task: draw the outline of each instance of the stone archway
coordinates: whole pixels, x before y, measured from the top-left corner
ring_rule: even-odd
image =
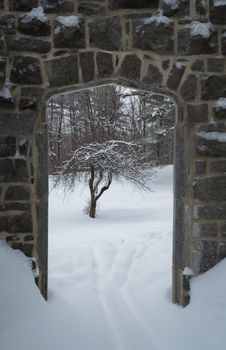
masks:
[[[225,142],[226,133],[225,120],[225,98],[226,69],[225,60],[226,46],[225,35],[226,31],[225,4],[218,6],[211,0],[206,2],[182,0],[172,7],[166,0],[122,1],[101,0],[94,3],[88,1],[28,0],[10,0],[0,3],[1,15],[0,28],[2,33],[0,71],[1,88],[0,95],[0,195],[1,209],[0,238],[5,239],[15,248],[20,248],[27,255],[35,258],[40,270],[38,283],[43,295],[47,297],[47,209],[48,197],[47,174],[47,134],[45,118],[45,108],[48,98],[57,93],[76,90],[108,83],[117,83],[140,89],[173,95],[178,107],[178,122],[176,130],[176,154],[173,271],[173,301],[185,306],[189,300],[189,276],[183,273],[186,266],[190,267],[195,275],[206,271],[226,256],[226,241],[225,237],[226,211]]]

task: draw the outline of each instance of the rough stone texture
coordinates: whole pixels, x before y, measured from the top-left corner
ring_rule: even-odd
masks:
[[[79,55],[81,68],[83,81],[86,82],[90,81],[94,79],[94,72],[95,68],[94,63],[94,53],[92,52],[84,52]]]
[[[98,73],[98,75],[102,78],[107,78],[112,76],[114,68],[113,65],[113,57],[111,53],[98,52],[96,58]]]
[[[5,82],[6,72],[6,59],[3,57],[1,57],[0,62],[0,84]]]
[[[198,160],[197,162],[196,160],[195,167],[196,175],[202,175],[206,174],[207,165],[207,161],[203,160]]]
[[[143,81],[145,84],[148,84],[152,86],[158,85],[156,86],[161,86],[162,80],[163,77],[161,72],[160,71],[157,66],[150,64],[148,67],[147,73],[144,78]]]
[[[0,33],[3,34],[15,34],[16,28],[16,19],[14,15],[7,15],[5,16],[1,16],[0,19]]]
[[[221,2],[221,4],[215,5],[214,4],[214,0],[210,0],[210,19],[212,23],[217,24],[225,24],[226,22],[226,3]]]
[[[16,138],[14,137],[9,136],[7,137],[0,137],[0,157],[7,157],[14,156],[16,152]]]
[[[0,130],[3,130],[4,127],[4,133],[8,135],[23,135],[32,134],[34,127],[36,119],[36,115],[32,113],[21,114],[19,113],[0,113]]]
[[[140,76],[141,62],[139,58],[134,54],[133,55],[129,55],[125,56],[120,69],[120,75],[125,78],[137,81],[139,80]]]
[[[2,182],[18,182],[16,181],[23,182],[27,182],[29,178],[28,176],[27,165],[25,160],[23,159],[0,159],[0,177]]]
[[[208,72],[222,72],[224,71],[225,63],[225,58],[210,58],[209,60],[208,58],[207,66]]]
[[[57,19],[54,23],[54,47],[57,48],[77,48],[75,49],[84,48],[85,46],[85,33],[84,20],[80,17],[78,25],[65,26],[58,20]]]
[[[113,51],[117,51],[121,49],[122,43],[122,30],[119,18],[119,17],[114,16],[116,17],[111,17],[106,19],[98,20],[88,24],[89,30],[90,46],[99,48],[105,50]]]
[[[153,7],[157,9],[158,7],[158,0],[110,0],[110,9],[132,9],[153,8]]]
[[[162,63],[162,67],[165,71],[166,70],[170,67],[170,61],[168,58],[166,61],[165,59]]]
[[[19,51],[35,52],[40,53],[46,53],[50,51],[51,47],[51,43],[47,41],[32,38],[32,39],[24,37],[20,37],[8,36],[6,38],[6,45],[8,50]]]
[[[198,154],[209,156],[219,157],[226,156],[226,142],[222,141],[218,138],[224,136],[226,140],[226,133],[216,132],[200,132],[199,134],[198,132],[197,143],[197,147],[196,147]]]
[[[11,95],[5,95],[4,92],[6,88],[7,87],[3,87],[1,91],[0,89],[0,105],[5,108],[7,109],[11,109],[15,107],[16,102],[14,97]],[[9,91],[8,88],[7,91]]]
[[[74,4],[73,0],[42,0],[42,4],[44,8],[46,13],[63,13],[61,14],[69,13],[69,14],[73,13],[74,9]]]
[[[226,105],[225,107],[223,106],[221,107],[214,105],[213,110],[213,114],[215,119],[217,119],[221,120],[226,119]]]
[[[172,90],[177,90],[177,88],[178,88],[185,70],[185,64],[174,64],[169,74],[167,82],[167,87]]]
[[[21,186],[10,186],[7,190],[5,196],[5,200],[29,200],[30,198],[30,188],[26,186],[27,187]]]
[[[27,56],[15,56],[13,62],[13,64],[10,75],[10,80],[15,83],[22,84],[20,83],[34,85],[43,83],[42,82],[41,71],[40,65],[40,61],[36,58]]]
[[[195,219],[202,220],[220,220],[225,219],[226,204],[222,203],[213,203],[215,204],[199,205],[195,206],[194,208],[194,212],[193,216]]]
[[[222,54],[226,55],[226,31],[223,31],[222,42]]]
[[[216,100],[221,97],[226,97],[226,75],[205,75],[205,76],[201,78],[201,95],[202,99],[207,100]]]
[[[189,15],[190,11],[189,2],[189,0],[180,0],[182,1],[178,1],[176,5],[172,6],[172,5],[166,2],[162,1],[162,6],[163,14],[170,17],[172,16],[176,16],[181,17]]]
[[[193,104],[188,104],[187,109],[187,115],[188,121],[192,123],[196,122],[200,123],[201,122],[207,122],[208,120],[208,105],[206,104],[201,104],[197,105]]]
[[[214,266],[221,260],[226,257],[226,242],[210,241],[201,241],[197,243],[196,244],[196,245],[193,252],[194,266],[194,273],[203,273],[205,272]]]
[[[204,61],[203,61],[199,59],[196,60],[192,63],[191,68],[193,71],[202,72],[205,70],[205,66]]]
[[[213,222],[215,223],[210,222],[212,223],[195,223],[194,226],[193,233],[193,237],[198,238],[207,238],[214,237],[216,238],[218,234],[218,227],[217,223]]]
[[[202,201],[225,201],[226,199],[226,176],[211,176],[213,177],[200,178],[196,178],[193,185],[194,197],[194,198],[199,200]]]
[[[81,2],[78,7],[78,13],[80,13],[86,15],[91,15],[102,14],[106,12],[105,6],[103,5],[102,4]]]
[[[21,111],[28,110],[35,110],[33,111],[37,110],[37,99],[35,98],[21,98],[19,102],[19,108]]]
[[[0,0],[0,10],[3,10],[4,8],[4,0]]]
[[[69,85],[74,83],[78,83],[78,58],[76,54],[72,56],[65,57],[53,59],[45,62],[45,66],[47,75],[49,82],[50,87],[56,86],[60,86]],[[64,69],[61,68],[64,67]]]
[[[150,50],[156,52],[160,54],[172,54],[174,50],[174,39],[173,41],[174,28],[173,21],[168,24],[158,24],[151,22],[151,23],[146,20],[139,21],[133,21],[133,47],[143,50]]]
[[[202,1],[198,1],[200,0],[196,1],[196,11],[198,15],[206,15],[207,6],[207,2],[206,0]]]
[[[26,35],[41,36],[46,36],[50,35],[51,31],[51,27],[49,23],[49,21],[42,21],[37,18],[33,18],[32,20],[28,21],[26,21],[26,14],[20,16],[18,22],[18,29],[20,32],[21,33]]]
[[[214,173],[226,173],[226,160],[220,160],[218,161],[214,161],[210,163],[210,171]]]
[[[183,83],[181,87],[181,95],[183,99],[187,101],[190,100],[195,99],[197,92],[197,79],[195,75],[191,74],[189,74],[186,79]]]
[[[212,32],[210,36],[206,38],[199,35],[195,36],[192,35],[191,32],[190,28],[185,28],[187,29],[182,29],[178,31],[178,50],[180,54],[187,55],[192,55],[207,54],[216,53],[218,49],[218,36],[216,31]]]
[[[31,9],[38,6],[38,0],[9,0],[9,8],[10,10],[21,11],[26,11],[33,10]]]

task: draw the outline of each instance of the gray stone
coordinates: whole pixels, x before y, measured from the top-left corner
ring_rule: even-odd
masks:
[[[51,43],[47,41],[37,39],[33,38],[22,37],[6,36],[6,45],[8,50],[19,51],[35,52],[40,53],[46,53],[50,51],[51,47]]]
[[[153,51],[159,54],[172,54],[174,51],[174,42],[173,38],[174,32],[174,25],[172,21],[169,21],[169,23],[160,24],[156,24],[156,22],[151,22],[147,20],[149,19],[145,19],[140,21],[138,20],[133,21],[133,47],[143,50]]]
[[[22,96],[30,97],[34,97],[38,99],[41,98],[44,92],[44,89],[40,87],[22,87],[21,92]]]
[[[105,6],[102,4],[93,3],[87,2],[81,2],[78,7],[78,13],[80,13],[86,15],[91,15],[102,14],[106,12]]]
[[[51,32],[51,28],[48,20],[46,21],[42,21],[39,19],[35,17],[28,21],[26,20],[27,16],[27,14],[20,16],[18,22],[18,29],[22,34],[36,36],[49,36]]]
[[[163,2],[162,5],[163,14],[168,17],[175,16],[179,17],[188,16],[190,12],[190,5],[189,0],[180,0],[182,1],[178,1],[176,5],[172,6],[172,4],[170,4]]]
[[[225,25],[226,21],[226,3],[221,2],[221,3],[216,5],[214,4],[214,0],[210,0],[210,19],[212,23],[217,24],[221,24]]]
[[[140,77],[141,66],[141,62],[139,58],[134,54],[130,54],[132,55],[126,55],[123,60],[122,65],[121,64],[119,75],[127,79],[132,80],[139,81]]]
[[[225,201],[226,199],[226,176],[211,176],[213,177],[199,178],[195,178],[195,180],[193,184],[194,198],[201,201]]]
[[[30,198],[30,194],[31,192],[29,187],[27,186],[10,186],[7,190],[5,196],[5,200],[29,200]]]
[[[225,108],[222,104],[222,106],[218,106],[214,105],[213,108],[213,114],[215,119],[226,119],[226,105]]]
[[[0,0],[0,10],[4,10],[5,0]]]
[[[16,138],[14,137],[9,136],[7,137],[0,137],[0,157],[7,157],[14,156],[16,152]]]
[[[98,72],[99,77],[104,78],[108,78],[112,76],[113,74],[114,69],[113,64],[113,57],[111,53],[98,52],[96,56],[96,60]]]
[[[226,156],[226,142],[224,142],[219,138],[222,136],[226,138],[226,133],[216,132],[200,132],[199,134],[198,132],[196,151],[197,149],[197,153],[205,156],[220,157]]]
[[[181,87],[181,95],[184,100],[186,100],[186,101],[195,99],[197,92],[197,79],[195,75],[191,74],[189,74],[186,78]]]
[[[19,154],[22,155],[27,156],[28,154],[28,152],[31,147],[31,141],[24,139],[20,140],[18,140],[18,142]]]
[[[224,239],[226,236],[226,224],[224,224],[223,226],[222,224],[220,231]]]
[[[42,0],[42,5],[44,8],[46,13],[66,13],[70,14],[74,12],[74,1],[72,0]]]
[[[27,182],[29,178],[28,179],[27,165],[25,160],[21,159],[3,159],[1,160],[0,161],[0,177],[2,182],[16,182],[18,181],[23,182]]]
[[[216,173],[226,173],[226,160],[217,160],[219,161],[214,161],[210,162],[210,171]]]
[[[85,28],[84,19],[80,18],[79,17],[79,21],[77,25],[65,26],[65,25],[60,22],[62,21],[56,20],[54,23],[54,40],[53,38],[55,48],[74,48],[78,49],[81,48],[85,48],[86,43],[85,42]]]
[[[194,264],[193,269],[194,273],[203,273],[205,272],[214,266],[220,261],[226,257],[226,242],[208,241],[199,241],[201,242],[197,242],[194,248],[193,253],[193,258]]]
[[[94,72],[95,68],[94,63],[94,53],[92,52],[83,52],[85,53],[80,53],[79,57],[80,59],[80,64],[82,72],[82,77],[84,82],[88,82],[89,81],[94,80]]]
[[[41,70],[40,66],[40,62],[37,58],[26,56],[15,56],[13,60],[13,64],[10,75],[10,79],[12,82],[25,85],[26,84],[36,85],[42,83]]]
[[[186,66],[185,64],[180,64],[182,63],[178,62],[179,64],[175,63],[170,71],[167,82],[167,87],[172,90],[177,90],[177,88],[178,88],[185,70]]]
[[[10,246],[14,249],[20,250],[28,257],[32,257],[33,255],[33,243],[27,244],[22,243],[18,243],[12,242],[14,243],[10,243]]]
[[[162,82],[162,78],[163,78],[162,74],[158,68],[158,67],[151,64],[149,64],[147,72],[143,80],[144,83],[153,86],[160,86]]]
[[[202,1],[197,0],[196,3],[196,13],[199,15],[206,15],[207,4],[206,0]]]
[[[205,65],[203,61],[199,59],[196,60],[192,63],[191,68],[194,71],[201,72],[205,71]]]
[[[162,67],[165,71],[166,70],[170,67],[170,59],[166,59],[168,60],[163,60],[162,63]]]
[[[208,72],[223,72],[224,70],[225,62],[225,58],[209,58],[207,62],[207,66]]]
[[[226,97],[226,75],[206,75],[201,78],[201,98],[204,100],[216,100],[221,97]]]
[[[31,208],[31,205],[28,203],[9,202],[4,202],[4,204],[0,204],[0,212],[13,211],[25,211],[30,212]]]
[[[204,37],[200,35],[195,36],[191,34],[191,32],[190,28],[185,28],[187,29],[179,29],[178,34],[178,50],[180,54],[186,55],[190,55],[209,54],[216,53],[218,50],[218,36],[216,31],[212,32],[209,37]]]
[[[16,19],[14,15],[6,15],[4,16],[0,16],[0,34],[15,34],[16,28]]]
[[[78,83],[78,59],[77,55],[73,55],[71,56],[64,57],[60,58],[57,58],[46,61],[45,62],[45,66],[50,87],[59,86],[69,85]]]
[[[195,162],[195,169],[196,175],[202,175],[206,174],[207,165],[207,161],[203,160],[199,160]]]
[[[3,131],[4,129],[4,133],[10,135],[30,135],[33,131],[36,119],[36,114],[32,113],[22,113],[24,114],[16,113],[0,113],[0,130]]]
[[[198,130],[198,132],[202,131],[207,132],[226,132],[226,128],[224,124],[225,123],[216,122],[212,122],[214,123],[205,124],[201,125]]]
[[[189,122],[194,123],[198,122],[199,123],[204,122],[208,122],[208,104],[200,104],[196,105],[192,104],[188,104],[187,107],[187,117]]]
[[[19,108],[21,111],[26,110],[35,110],[33,111],[37,110],[37,99],[35,98],[21,98],[19,102]]]
[[[1,89],[0,92],[2,92],[3,91],[2,95],[1,93],[0,96],[0,106],[2,106],[4,108],[11,109],[15,107],[16,102],[14,97],[10,94],[11,95],[5,94],[4,95],[4,91],[3,89],[5,89],[7,88],[3,86],[2,90]],[[8,91],[7,89],[6,91]]]
[[[0,57],[0,84],[5,82],[6,72],[6,59],[4,57]]]
[[[121,49],[122,41],[122,30],[119,17],[114,16],[116,17],[112,17],[104,19],[97,20],[88,24],[89,31],[90,45],[92,47],[96,47],[105,50],[113,51],[117,51]]]
[[[223,31],[222,40],[222,54],[225,55],[226,55],[226,31]]]
[[[218,234],[218,227],[217,223],[213,222],[209,223],[194,223],[193,228],[193,237],[198,238],[216,238]]]
[[[222,203],[216,204],[215,202],[214,204],[200,205],[196,205],[194,208],[194,213],[193,215],[194,219],[203,220],[224,220],[226,217],[226,204]]]
[[[38,0],[9,0],[9,8],[10,10],[19,11],[27,11],[31,10],[36,7],[38,6]]]
[[[116,10],[117,9],[134,9],[151,8],[158,8],[158,0],[110,0],[110,9]]]

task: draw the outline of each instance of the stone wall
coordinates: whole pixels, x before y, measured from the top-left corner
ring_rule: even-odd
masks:
[[[12,247],[22,249],[27,256],[35,258],[41,272],[37,281],[44,296],[47,297],[47,235],[48,203],[47,146],[47,132],[45,116],[46,103],[50,97],[57,93],[114,83],[169,95],[174,99],[178,111],[175,138],[175,188],[173,274],[173,301],[185,306],[189,301],[189,276],[183,273],[185,267],[190,267],[196,275],[208,270],[226,255],[226,100],[219,98],[226,98],[226,5],[223,1],[175,0],[170,2],[166,0],[12,0],[0,0],[0,135],[0,239],[5,239]]]

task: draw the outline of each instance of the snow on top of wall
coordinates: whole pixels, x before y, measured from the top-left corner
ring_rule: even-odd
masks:
[[[77,27],[79,26],[80,18],[77,16],[59,16],[57,19],[57,21],[66,27]]]
[[[198,137],[199,136],[207,140],[214,141],[222,142],[226,142],[226,133],[218,132],[207,132],[201,131],[203,132],[198,133]]]
[[[214,0],[214,6],[218,7],[219,6],[226,6],[226,0]]]
[[[183,275],[188,276],[192,276],[193,274],[193,272],[191,268],[189,267],[185,267],[183,271]]]
[[[226,109],[226,98],[221,98],[217,100],[215,104],[215,107],[218,109]]]
[[[214,28],[211,22],[206,23],[202,23],[198,21],[194,21],[186,27],[190,28],[192,37],[193,36],[201,36],[204,38],[209,38],[214,29]]]
[[[179,5],[179,0],[163,0],[163,4],[164,3],[169,6],[174,10],[174,9],[178,9]]]
[[[13,97],[11,93],[11,91],[9,87],[5,85],[4,85],[0,91],[0,97],[4,98],[5,99],[12,99]]]
[[[40,7],[34,8],[29,12],[23,15],[21,15],[22,19],[22,23],[28,23],[35,19],[36,19],[44,23],[48,22],[48,17],[44,14],[44,10],[42,6],[38,6]]]
[[[157,14],[152,16],[144,20],[144,24],[149,24],[153,23],[157,26],[158,25],[164,24],[162,25],[167,25],[173,21],[170,18],[163,15],[163,11],[162,10]]]
[[[181,69],[182,67],[186,66],[186,63],[181,61],[177,61],[175,64],[175,65],[177,69]]]

